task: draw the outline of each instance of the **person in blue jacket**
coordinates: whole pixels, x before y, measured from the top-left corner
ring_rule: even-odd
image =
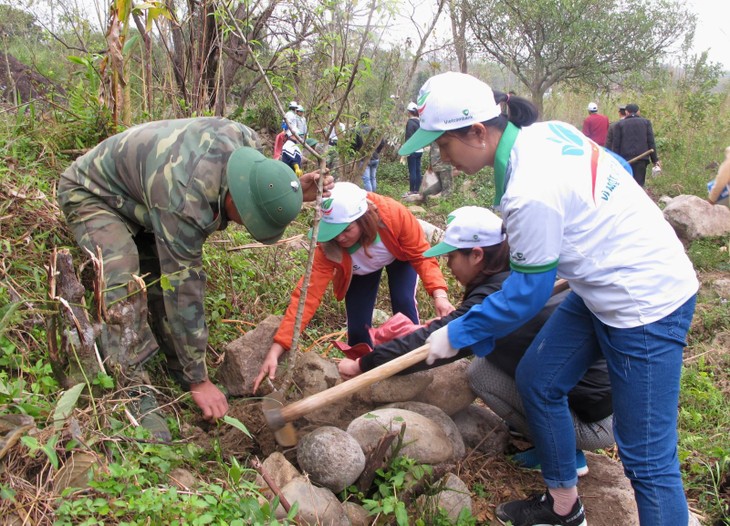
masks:
[[[489,166],[494,168],[495,205],[499,207],[509,239],[511,273],[499,291],[429,336],[429,362],[455,355],[466,346],[482,357],[493,351],[495,340],[513,331],[538,313],[550,296],[557,276],[567,279],[572,290],[537,335],[517,367],[516,379],[547,490],[529,499],[500,504],[495,511],[500,521],[516,526],[542,524],[577,526],[586,525],[584,509],[577,491],[575,440],[567,395],[599,355],[606,357],[611,382],[614,417],[614,435],[625,472],[632,484],[642,525],[687,526],[688,511],[677,454],[677,411],[683,350],[694,311],[699,282],[681,243],[659,209],[618,160],[571,125],[557,121],[537,122],[537,108],[525,99],[492,90],[487,84],[467,74],[448,72],[430,78],[422,87],[417,100],[421,126],[398,152],[403,156],[436,141],[444,160],[469,175]]]

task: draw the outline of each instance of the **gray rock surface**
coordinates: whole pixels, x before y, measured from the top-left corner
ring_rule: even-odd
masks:
[[[359,444],[352,435],[336,427],[328,426],[318,428],[304,436],[299,442],[297,450],[297,459],[300,469],[309,475],[312,481],[337,493],[354,483],[359,477],[365,466],[365,456]]]
[[[460,432],[466,446],[479,451],[488,455],[499,455],[505,452],[510,440],[509,430],[503,420],[492,411],[481,405],[473,404],[453,415],[452,418]]]
[[[385,408],[391,407],[409,410],[422,415],[430,419],[440,426],[452,443],[453,451],[453,460],[457,461],[463,458],[466,452],[464,441],[458,428],[452,419],[447,414],[437,407],[420,402],[406,401],[386,405]]]
[[[404,446],[401,450],[401,454],[412,458],[418,462],[428,464],[436,464],[447,461],[453,457],[453,448],[450,440],[440,426],[431,420],[419,414],[403,409],[386,408],[375,410],[357,418],[350,423],[347,430],[358,442],[366,455],[375,448],[381,437],[391,431],[398,431],[403,423],[407,424],[404,439]]]

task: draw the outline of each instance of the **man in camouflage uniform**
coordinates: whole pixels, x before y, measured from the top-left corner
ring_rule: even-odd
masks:
[[[208,378],[205,360],[208,333],[204,317],[204,292],[207,278],[202,266],[202,247],[206,238],[232,221],[244,225],[254,238],[265,243],[274,243],[300,211],[303,198],[315,199],[317,173],[305,174],[300,181],[284,163],[265,158],[257,149],[257,133],[243,125],[221,118],[195,118],[145,123],[109,138],[77,160],[62,174],[58,189],[58,200],[79,245],[95,254],[97,245],[101,250],[105,282],[104,297],[109,314],[99,339],[103,355],[134,394],[150,400],[149,380],[142,366],[161,346],[166,355],[169,372],[187,389],[207,420],[223,417],[228,409],[226,397]],[[127,286],[134,276],[144,276],[147,283],[149,321],[146,312],[133,312],[133,319],[122,324],[112,321],[130,313],[114,312],[128,294]],[[141,423],[160,438],[170,438],[165,422],[154,412],[143,414]],[[129,328],[133,327],[139,338],[130,342]],[[324,188],[332,188],[330,177]]]
[[[436,175],[440,183],[441,188],[440,192],[441,196],[445,197],[451,194],[453,177],[452,172],[452,167],[449,163],[445,163],[441,160],[440,151],[438,146],[435,142],[430,144],[430,167]]]

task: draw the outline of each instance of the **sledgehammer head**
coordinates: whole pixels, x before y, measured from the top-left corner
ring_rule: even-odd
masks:
[[[297,438],[296,431],[293,425],[285,420],[281,411],[283,406],[284,398],[283,394],[277,391],[275,391],[263,397],[262,404],[262,410],[268,426],[274,431],[275,438],[278,444],[284,447],[291,447],[297,445]]]

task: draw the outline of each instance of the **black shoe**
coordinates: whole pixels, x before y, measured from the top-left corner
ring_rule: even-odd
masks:
[[[544,494],[539,494],[525,500],[514,501],[498,505],[496,509],[496,515],[502,524],[510,524],[514,526],[587,526],[583,505],[579,497],[567,516],[560,516],[553,511],[553,499],[547,490]]]

